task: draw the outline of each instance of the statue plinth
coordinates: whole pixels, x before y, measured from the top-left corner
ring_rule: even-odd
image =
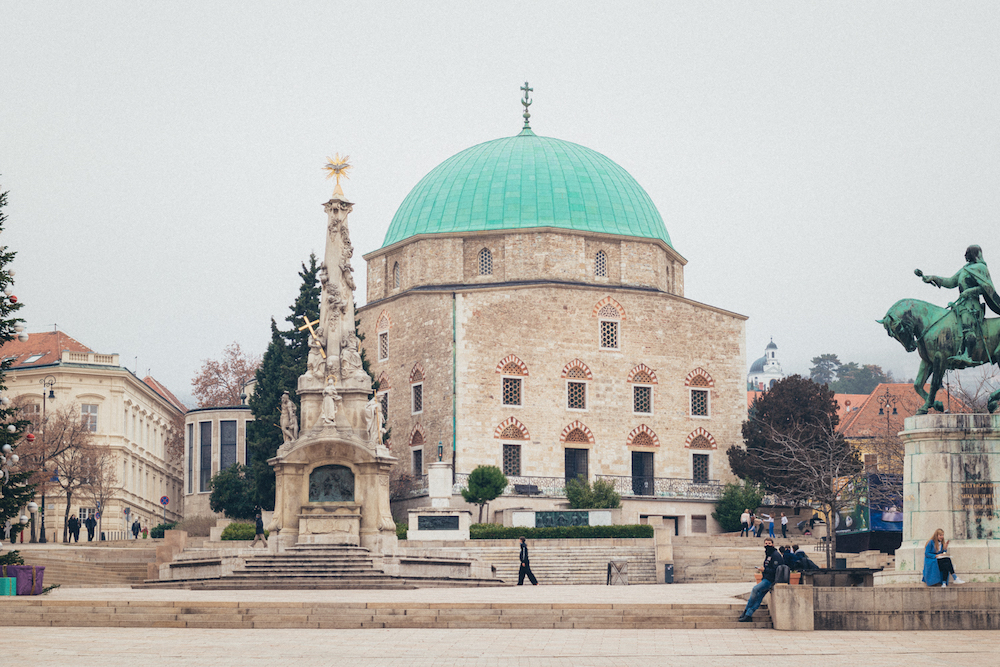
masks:
[[[1000,415],[978,414],[929,414],[907,418],[901,435],[905,448],[903,495],[903,541],[896,553],[896,569],[892,580],[919,582],[923,569],[925,544],[940,527],[950,541],[949,552],[958,575],[968,581],[983,581],[1000,573],[1000,509],[996,506],[1000,493]]]

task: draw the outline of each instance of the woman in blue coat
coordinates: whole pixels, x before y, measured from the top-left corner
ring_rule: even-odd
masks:
[[[948,577],[953,577],[955,585],[965,583],[956,574],[950,558],[947,554],[948,541],[944,539],[944,530],[939,528],[925,546],[925,556],[922,580],[930,587],[939,584],[943,587],[947,586]]]

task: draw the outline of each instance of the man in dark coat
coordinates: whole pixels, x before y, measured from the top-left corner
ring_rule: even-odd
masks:
[[[131,527],[131,531],[133,535],[134,539],[138,539],[138,536],[141,528],[139,520],[136,518]]]
[[[777,566],[783,563],[780,555],[773,545],[773,541],[769,538],[764,541],[765,549],[765,558],[762,566],[758,568],[762,573],[762,581],[754,586],[743,613],[739,618],[738,622],[752,622],[752,614],[759,608],[764,596],[773,587],[776,577]]]
[[[87,530],[88,536],[88,542],[93,541],[94,536],[97,524],[97,522],[92,513],[85,521],[84,524]]]
[[[69,541],[79,541],[80,521],[74,513],[67,522],[67,526],[69,533]]]
[[[520,539],[520,565],[518,577],[518,585],[522,585],[526,575],[532,584],[533,585],[537,585],[537,581],[530,568],[528,549],[526,545],[526,538],[522,536]]]

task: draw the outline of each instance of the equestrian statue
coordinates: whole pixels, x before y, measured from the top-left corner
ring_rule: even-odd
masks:
[[[924,282],[946,288],[959,290],[959,297],[945,308],[917,299],[903,299],[894,304],[879,323],[884,326],[888,335],[901,343],[908,352],[917,351],[922,363],[914,382],[915,390],[926,401],[916,414],[925,414],[932,409],[944,412],[943,404],[934,398],[940,388],[946,371],[1000,362],[1000,319],[985,319],[985,306],[1000,316],[1000,302],[979,245],[970,245],[965,254],[966,264],[952,277],[926,275],[919,269],[914,271]],[[992,414],[1000,403],[1000,388],[991,394],[988,401],[988,410]],[[929,375],[930,379],[929,392],[923,389]]]

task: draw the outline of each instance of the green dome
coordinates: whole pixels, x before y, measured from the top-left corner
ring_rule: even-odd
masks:
[[[415,235],[426,234],[508,230],[550,227],[663,240],[669,245],[670,239],[660,214],[643,188],[621,167],[600,153],[574,143],[536,135],[528,128],[519,135],[482,143],[454,155],[427,174],[408,194],[394,216],[383,243],[383,248]]]

